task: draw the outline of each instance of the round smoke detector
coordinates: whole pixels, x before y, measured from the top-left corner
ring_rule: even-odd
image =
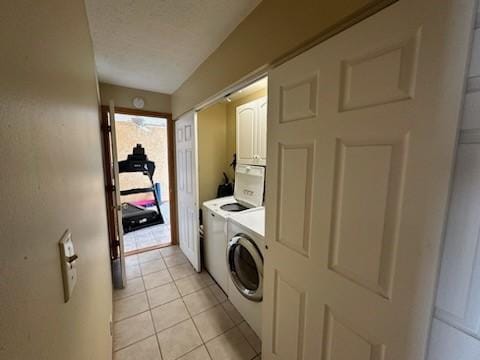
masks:
[[[135,97],[133,100],[133,106],[138,109],[142,109],[143,108],[145,103],[143,98],[139,97]]]

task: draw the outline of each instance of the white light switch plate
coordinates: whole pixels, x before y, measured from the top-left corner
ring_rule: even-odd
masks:
[[[70,298],[76,283],[77,279],[77,273],[76,266],[77,260],[74,258],[76,257],[70,231],[68,229],[62,237],[59,243],[60,251],[60,258],[64,290],[64,301],[67,302]]]

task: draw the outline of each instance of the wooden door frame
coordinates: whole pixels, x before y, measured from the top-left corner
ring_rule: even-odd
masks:
[[[168,163],[170,222],[171,245],[178,245],[177,197],[176,199],[176,167],[175,160],[174,123],[171,113],[158,112],[120,107],[115,107],[115,113],[128,115],[139,116],[157,117],[167,119],[167,141]],[[109,106],[104,105],[100,105],[102,142],[103,160],[105,179],[105,189],[107,209],[107,217],[111,257],[115,259],[118,255],[115,251],[116,243],[114,210],[112,192],[113,194],[112,171],[111,167],[110,132],[108,121]],[[128,255],[136,253],[166,246],[160,245],[142,249],[139,251],[131,251]]]

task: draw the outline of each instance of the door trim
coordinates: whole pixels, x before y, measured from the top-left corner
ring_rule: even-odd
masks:
[[[174,125],[171,113],[158,112],[120,107],[115,107],[115,112],[121,114],[167,118],[167,138],[168,160],[169,184],[169,193],[171,245],[178,245],[178,240],[177,202],[176,193],[176,178],[175,174],[176,170],[175,158]],[[108,114],[109,107],[105,105],[100,105],[101,123],[102,146],[105,186],[105,190],[107,214],[108,231],[109,235],[110,253],[112,260],[118,256],[115,244],[114,217],[113,199],[111,190],[113,185],[111,181],[112,177],[110,162],[111,154],[109,143]],[[141,250],[151,250],[164,247],[164,245],[158,245]],[[138,253],[138,250],[131,253]]]

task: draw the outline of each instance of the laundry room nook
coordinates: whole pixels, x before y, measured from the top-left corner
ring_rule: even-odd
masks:
[[[206,269],[260,339],[261,335],[261,309],[263,297],[263,270],[265,223],[264,193],[265,184],[267,123],[267,77],[233,93],[226,95],[220,102],[198,113],[199,135],[199,186],[204,191],[199,198],[203,200],[201,209],[202,219],[201,225],[204,265]],[[226,140],[224,144],[226,151],[221,151],[220,147],[209,153],[202,153],[201,141],[209,144],[208,129],[202,129],[204,117],[208,119],[211,111],[219,107],[225,108],[226,118],[218,117],[217,121],[226,122]],[[224,183],[217,185],[215,194],[215,183],[208,184],[208,175],[202,179],[202,166],[208,166],[208,159],[222,153],[227,154],[226,167],[223,173]]]
[[[221,191],[226,195],[233,195],[233,184],[235,176],[234,166],[235,162],[253,165],[266,166],[266,113],[267,91],[267,78],[263,78],[231,94],[226,95],[217,101],[200,110],[197,114],[198,142],[198,169],[199,201],[200,205],[204,202],[218,197],[218,185],[223,185]]]

